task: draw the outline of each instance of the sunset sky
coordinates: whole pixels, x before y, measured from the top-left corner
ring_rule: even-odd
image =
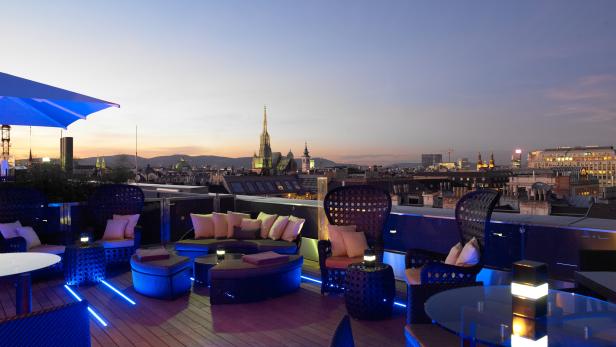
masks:
[[[23,1],[3,1],[0,16],[0,71],[118,103],[122,108],[105,110],[70,126],[66,134],[75,138],[75,155],[81,157],[134,152],[134,129],[139,126],[140,154],[147,157],[164,154],[248,156],[258,149],[264,103],[268,106],[269,128],[273,151],[301,153],[306,140],[313,155],[343,162],[370,164],[418,161],[421,153],[455,150],[453,157],[475,157],[477,150],[487,155],[493,150],[501,161],[517,146],[526,150],[563,145],[616,145],[616,1],[267,1],[86,1]],[[33,128],[32,150],[36,156],[58,156],[60,129]],[[12,149],[17,158],[26,157],[29,146],[28,127],[14,127]]]

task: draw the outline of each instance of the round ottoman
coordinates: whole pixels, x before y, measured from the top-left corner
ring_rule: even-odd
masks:
[[[372,320],[381,319],[391,316],[395,292],[395,281],[393,271],[390,265],[379,263],[375,264],[371,266],[367,266],[362,263],[357,263],[348,266],[346,275],[345,292],[345,302],[349,315],[355,318],[360,319]]]
[[[98,283],[105,278],[105,252],[103,246],[98,244],[92,244],[87,246],[71,245],[66,247],[63,261],[65,282],[69,285],[77,285],[85,283]]]
[[[221,262],[228,260],[234,260],[241,259],[242,254],[238,253],[226,253],[224,260],[220,261],[216,254],[212,254],[194,258],[194,275],[195,283],[197,284],[206,286],[209,285],[209,270]]]
[[[172,299],[189,292],[191,288],[191,279],[192,265],[188,257],[172,255],[167,259],[156,260],[143,262],[138,259],[137,255],[131,257],[131,265],[133,284],[135,291],[146,296],[163,299]]]

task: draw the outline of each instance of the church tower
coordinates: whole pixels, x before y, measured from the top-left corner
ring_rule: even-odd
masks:
[[[307,142],[305,142],[305,148],[303,154],[303,155],[301,158],[301,167],[302,173],[309,173],[311,168],[310,167],[310,155],[307,146]]]
[[[259,151],[258,155],[253,156],[252,165],[252,171],[262,174],[269,174],[272,169],[272,153],[270,145],[270,138],[269,134],[267,130],[267,111],[266,106],[264,106],[263,125],[262,132],[260,138],[260,144]]]

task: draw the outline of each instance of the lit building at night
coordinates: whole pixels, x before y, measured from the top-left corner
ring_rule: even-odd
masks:
[[[270,136],[267,129],[267,110],[264,106],[263,127],[260,139],[260,143],[259,152],[253,155],[252,164],[252,171],[258,174],[264,175],[268,175],[290,173],[295,173],[298,169],[292,152],[290,149],[287,155],[283,157],[280,152],[272,152],[270,142]]]

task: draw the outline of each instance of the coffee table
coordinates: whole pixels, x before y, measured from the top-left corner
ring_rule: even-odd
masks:
[[[209,270],[213,267],[221,262],[218,258],[216,254],[211,254],[203,256],[194,258],[194,275],[195,283],[200,285],[207,286],[209,285]],[[228,260],[237,259],[241,259],[243,254],[239,253],[226,253],[223,261]]]
[[[87,246],[77,245],[67,246],[65,250],[64,269],[64,273],[66,284],[71,285],[79,285],[85,283],[98,283],[105,278],[105,272],[106,264],[104,247],[100,244],[92,244]]]
[[[16,305],[16,315],[18,315],[32,312],[32,293],[30,272],[36,270],[42,269],[53,265],[61,261],[61,257],[57,255],[44,253],[30,252],[18,252],[14,253],[0,253],[0,277],[18,275],[17,280]]]
[[[388,264],[378,263],[371,265],[365,265],[362,263],[356,263],[348,266],[346,274],[345,285],[345,301],[348,313],[352,318],[371,320],[383,319],[391,316],[395,293],[395,281],[392,267]]]
[[[436,294],[425,302],[425,311],[434,323],[454,333],[463,339],[492,346],[511,346],[512,324],[512,298],[510,286],[476,286],[453,289]],[[616,305],[598,299],[550,289],[547,300],[549,309],[546,319],[548,346],[616,346]]]

